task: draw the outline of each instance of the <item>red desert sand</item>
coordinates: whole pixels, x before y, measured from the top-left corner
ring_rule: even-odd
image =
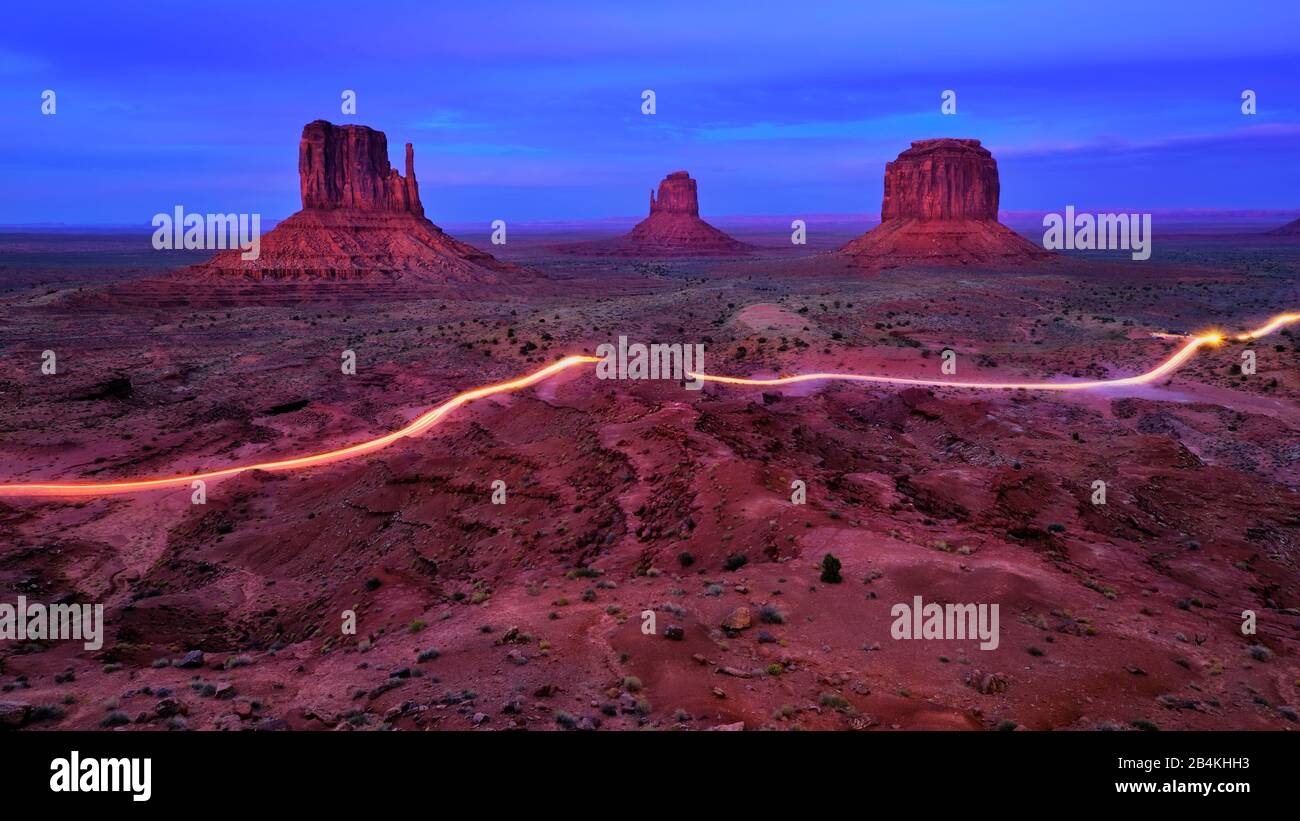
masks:
[[[11,354],[0,359],[0,483],[108,482],[253,465],[374,441],[388,445],[288,470],[249,470],[190,485],[100,497],[0,497],[0,600],[102,602],[103,647],[43,639],[0,642],[0,727],[162,729],[1135,729],[1296,729],[1300,606],[1300,453],[1300,349],[1292,325],[1272,327],[1266,340],[1236,337],[1296,305],[1294,244],[1166,243],[1170,259],[1103,263],[1041,252],[997,223],[997,172],[991,156],[972,141],[921,142],[889,167],[882,227],[850,244],[866,263],[895,265],[866,277],[841,254],[790,255],[787,227],[778,223],[746,257],[574,258],[542,245],[516,259],[537,273],[527,289],[459,285],[518,274],[445,235],[424,218],[409,153],[405,177],[389,168],[379,131],[308,125],[301,148],[304,209],[263,240],[264,259],[246,265],[231,251],[196,270],[211,280],[187,288],[106,266],[103,251],[80,249],[81,279],[70,279],[65,238],[28,254],[29,278],[0,298]],[[1005,384],[1114,381],[1080,390],[993,390],[825,380],[736,384],[596,379],[591,366],[543,370],[620,337],[704,343],[703,372],[727,378],[832,373]],[[896,640],[894,608],[924,602],[999,606],[997,649],[968,639]],[[693,180],[669,176],[642,233],[661,247],[731,247],[699,226]],[[542,372],[547,377],[461,402],[465,390]],[[1200,337],[1207,341],[1156,379],[1135,381]],[[963,276],[961,265],[1011,261],[1016,269]],[[48,347],[59,349],[56,374],[35,367]],[[1255,352],[1257,372],[1241,373],[1244,351]],[[391,276],[421,287],[376,288]],[[355,375],[340,370],[345,350],[355,355]],[[1256,615],[1256,633],[1243,633],[1243,612]]]

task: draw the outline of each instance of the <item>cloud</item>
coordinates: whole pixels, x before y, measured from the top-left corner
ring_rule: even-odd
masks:
[[[419,130],[483,130],[492,126],[487,122],[468,120],[464,111],[445,109],[431,112],[422,116],[410,124],[411,128]]]
[[[461,143],[445,143],[429,145],[423,149],[425,153],[436,155],[441,154],[447,154],[467,156],[545,156],[553,153],[550,149],[536,146],[516,144],[470,142]]]
[[[22,53],[5,49],[0,49],[0,76],[7,76],[30,75],[48,68],[48,61]]]
[[[1253,143],[1300,137],[1300,124],[1284,123],[1272,123],[1240,128],[1232,131],[1179,135],[1132,142],[1115,136],[1076,141],[1019,145],[990,146],[997,156],[1004,158],[1058,157],[1072,155],[1113,155],[1210,149],[1215,147],[1247,145]]]
[[[882,132],[913,132],[923,126],[932,126],[939,114],[918,112],[869,118],[837,120],[826,119],[785,122],[760,121],[740,124],[698,127],[691,132],[699,139],[714,142],[785,140],[861,140],[879,137]]]

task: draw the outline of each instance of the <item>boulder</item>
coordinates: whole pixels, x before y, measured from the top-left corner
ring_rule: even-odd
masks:
[[[722,623],[722,627],[727,630],[736,631],[748,629],[752,624],[752,616],[748,607],[741,606],[733,610]]]
[[[31,705],[26,703],[6,701],[0,701],[0,729],[17,729],[23,727],[27,722],[31,713]]]

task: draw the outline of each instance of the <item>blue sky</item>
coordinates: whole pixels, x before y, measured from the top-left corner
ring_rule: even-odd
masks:
[[[312,119],[363,123],[387,132],[393,160],[413,141],[425,207],[434,221],[583,219],[642,214],[650,190],[668,171],[686,167],[699,180],[703,214],[878,213],[883,165],[915,139],[939,136],[979,137],[998,157],[1006,210],[1060,210],[1067,204],[1098,208],[1300,208],[1300,3],[1090,2],[617,3],[363,4],[317,0],[299,14],[278,3],[135,3],[129,12],[82,1],[8,8],[0,33],[1,223],[147,224],[151,216],[180,204],[194,211],[254,212],[278,219],[299,208],[296,161],[300,127]],[[1240,113],[1241,90],[1257,91],[1258,114]],[[358,92],[357,115],[340,114],[342,90]],[[940,93],[957,91],[957,115],[940,114]],[[40,114],[42,90],[56,90],[57,114]],[[641,91],[657,92],[657,114],[641,115]]]

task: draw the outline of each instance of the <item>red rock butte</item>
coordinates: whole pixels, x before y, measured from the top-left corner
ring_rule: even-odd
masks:
[[[658,200],[653,189],[650,194],[650,217],[659,214],[699,217],[697,180],[691,179],[686,171],[671,172],[660,184]]]
[[[603,256],[654,257],[733,256],[749,254],[753,247],[731,237],[699,217],[697,181],[685,171],[676,171],[669,174],[659,185],[657,198],[653,189],[650,194],[649,214],[627,234],[615,239],[575,243],[556,247],[560,252]]]
[[[685,171],[676,171],[667,175],[658,187],[658,197],[651,191],[649,215],[634,227],[625,238],[640,253],[648,255],[731,255],[747,253],[751,247],[735,239],[701,219],[699,215],[697,182]]]
[[[1052,255],[997,221],[1000,190],[997,164],[991,153],[975,139],[940,138],[913,142],[897,159],[886,164],[880,225],[844,246],[840,251],[856,264],[870,268],[887,268],[910,264],[942,266],[955,265],[997,266],[1022,264],[1043,259]]]
[[[259,259],[244,260],[240,249],[220,252],[209,261],[181,273],[190,279],[313,281],[383,281],[438,284],[474,283],[493,284],[531,276],[525,269],[506,263],[448,235],[425,217],[414,169],[413,146],[405,144],[405,177],[390,165],[385,133],[360,125],[336,126],[321,119],[305,125],[299,145],[299,168],[302,208],[261,238]]]

